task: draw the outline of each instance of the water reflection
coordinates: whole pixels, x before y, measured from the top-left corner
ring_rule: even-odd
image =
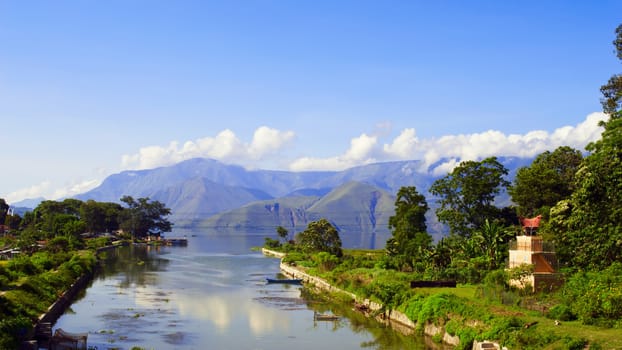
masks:
[[[157,247],[145,245],[132,245],[119,249],[114,249],[106,251],[101,256],[104,258],[95,279],[102,279],[121,274],[124,278],[119,286],[121,288],[127,288],[133,285],[139,285],[156,284],[157,275],[149,272],[165,271],[170,261],[152,252],[161,251],[162,247]]]
[[[275,277],[278,272],[278,260],[264,257],[258,253],[240,252],[236,255],[201,251],[195,244],[194,248],[163,247],[158,249],[142,246],[134,246],[108,252],[107,263],[82,298],[72,306],[73,313],[64,314],[54,327],[73,332],[89,332],[89,345],[99,349],[129,349],[135,345],[150,349],[268,349],[275,350],[297,348],[301,349],[320,348],[361,349],[426,349],[424,342],[418,338],[404,336],[379,323],[371,321],[349,307],[315,301],[301,296],[301,286],[265,284],[265,277]],[[339,321],[318,321],[313,318],[314,312],[339,314]],[[205,246],[208,242],[196,242]]]

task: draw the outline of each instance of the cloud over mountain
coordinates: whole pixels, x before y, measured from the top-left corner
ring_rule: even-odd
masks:
[[[499,131],[491,130],[473,134],[450,135],[428,139],[419,139],[414,128],[405,129],[389,143],[385,143],[381,149],[376,137],[368,137],[364,134],[352,140],[350,148],[341,156],[336,156],[328,158],[300,158],[291,163],[290,170],[337,170],[378,161],[402,160],[417,159],[424,160],[420,172],[430,172],[435,175],[440,175],[452,170],[460,161],[471,160],[476,160],[495,155],[525,157],[533,157],[547,150],[552,150],[560,146],[568,146],[581,150],[590,142],[597,140],[602,132],[599,122],[607,118],[606,114],[598,112],[588,115],[584,121],[575,126],[563,126],[550,133],[543,130],[531,131],[525,134],[511,134],[507,135]],[[442,160],[446,160],[432,169],[428,167]]]
[[[403,160],[421,160],[421,167],[416,171],[436,176],[446,174],[464,160],[478,160],[491,156],[512,156],[526,158],[533,157],[547,150],[553,150],[560,146],[568,146],[581,150],[589,143],[600,138],[602,131],[599,122],[608,118],[603,112],[591,113],[580,123],[574,126],[563,126],[553,131],[536,130],[521,134],[505,134],[496,130],[489,130],[478,133],[441,136],[437,138],[420,139],[415,128],[405,128],[393,140],[387,127],[382,127],[384,131],[370,135],[364,133],[351,139],[349,148],[336,155],[322,158],[309,155],[291,159],[286,154],[295,147],[296,134],[292,131],[284,131],[264,126],[256,129],[250,142],[242,141],[232,130],[226,129],[213,136],[209,136],[192,141],[171,141],[165,146],[154,145],[140,148],[137,153],[122,155],[120,170],[139,170],[171,165],[189,159],[198,157],[215,159],[225,163],[241,165],[248,168],[262,169],[269,160],[278,159],[282,167],[292,171],[331,170],[342,170],[353,167],[377,162]],[[81,193],[97,186],[107,174],[102,174],[100,179],[81,179],[59,186],[48,181],[4,195],[9,202],[27,198],[42,197],[56,199]]]
[[[350,147],[338,155],[323,158],[306,156],[290,160],[288,168],[293,171],[326,170],[341,170],[356,166],[385,161],[419,159],[423,161],[420,172],[430,172],[436,175],[445,173],[464,160],[477,160],[496,155],[523,157],[533,157],[547,150],[551,150],[564,145],[582,150],[589,143],[599,138],[603,129],[597,124],[607,117],[601,112],[588,115],[584,121],[574,126],[563,126],[551,132],[536,130],[523,134],[505,134],[499,131],[491,130],[470,134],[448,135],[436,138],[419,139],[414,128],[403,129],[399,135],[385,143],[381,142],[380,138],[387,138],[387,135],[368,135],[364,133],[350,140]],[[214,136],[186,142],[181,146],[178,141],[172,141],[166,146],[151,146],[142,148],[135,154],[122,156],[122,168],[127,169],[144,169],[173,164],[183,160],[198,157],[212,158],[223,162],[240,164],[248,167],[261,168],[261,162],[267,157],[283,153],[286,147],[290,147],[295,137],[294,131],[283,131],[263,126],[255,130],[252,141],[248,142],[241,141],[233,131],[226,129]]]
[[[281,131],[264,126],[255,130],[251,143],[245,143],[236,136],[234,132],[228,129],[222,131],[214,137],[206,137],[192,141],[186,141],[181,147],[178,141],[172,141],[166,146],[150,146],[141,148],[136,154],[122,156],[122,169],[146,169],[173,164],[185,160],[199,157],[216,159],[225,162],[249,165],[277,152],[293,140],[295,134],[291,131]]]

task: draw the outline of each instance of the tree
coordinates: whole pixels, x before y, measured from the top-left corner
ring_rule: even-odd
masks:
[[[469,237],[472,231],[481,228],[486,219],[493,220],[499,216],[500,210],[493,205],[495,197],[501,190],[510,184],[503,177],[508,174],[508,170],[494,157],[490,157],[479,162],[473,161],[464,161],[448,175],[435,181],[429,191],[439,197],[440,206],[436,211],[439,221],[449,226],[451,233],[465,237]]]
[[[600,90],[603,95],[601,102],[604,112],[610,115],[610,119],[619,119],[622,115],[622,74],[614,74],[605,85],[601,86]],[[613,42],[615,49],[616,55],[622,62],[622,24],[615,29],[616,36]]]
[[[285,241],[287,241],[288,235],[289,235],[289,231],[285,228],[281,226],[278,226],[276,230],[279,237]]]
[[[9,227],[10,230],[17,230],[20,226],[22,223],[22,219],[18,214],[14,214],[12,215],[7,215],[5,219],[5,225]]]
[[[0,198],[0,224],[4,224],[5,222],[5,218],[7,214],[9,207],[9,206],[3,198]]]
[[[486,257],[489,263],[488,269],[493,270],[499,268],[503,263],[507,254],[508,250],[507,244],[510,238],[514,236],[514,235],[496,222],[492,222],[487,219],[482,227],[475,231],[471,238],[481,250],[481,254]]]
[[[172,223],[165,218],[169,215],[172,211],[159,201],[149,201],[149,198],[140,198],[137,200],[130,196],[125,196],[120,199],[128,206],[123,213],[124,218],[120,226],[124,231],[131,232],[134,237],[141,238],[151,235],[159,235],[165,232],[170,232],[172,229]]]
[[[35,209],[34,213],[36,221],[36,228],[42,230],[44,235],[48,237],[53,237],[60,234],[64,234],[63,229],[64,226],[67,222],[80,219],[79,209],[82,204],[82,201],[75,199],[66,199],[61,202],[50,200],[43,201]]]
[[[392,232],[392,237],[387,241],[386,248],[389,255],[396,256],[402,255],[405,259],[402,260],[411,268],[418,262],[422,262],[431,250],[432,238],[427,232],[426,220],[425,215],[429,208],[424,196],[418,193],[415,187],[412,186],[408,187],[401,187],[398,192],[395,204],[395,215],[390,217],[388,225]]]
[[[97,202],[89,199],[80,206],[80,217],[84,222],[89,232],[111,232],[119,228],[118,218],[123,208],[122,206],[116,203]]]
[[[298,245],[304,249],[302,250],[313,252],[327,252],[340,258],[343,255],[341,247],[343,246],[337,230],[329,221],[323,218],[323,219],[309,223],[306,229],[298,234],[297,239]]]
[[[547,151],[537,156],[529,167],[520,168],[517,172],[513,185],[507,189],[517,207],[520,216],[535,216],[539,214],[547,216],[550,208],[557,204],[561,200],[569,198],[575,188],[574,183],[575,174],[583,158],[581,152],[567,146],[562,146],[552,152]]]
[[[569,200],[560,202],[551,212],[551,223],[548,227],[554,236],[562,262],[578,268],[602,269],[617,261],[622,261],[622,75],[618,74],[613,76],[601,89],[603,96],[601,100],[603,111],[609,115],[609,119],[601,124],[604,128],[601,138],[585,147],[591,153],[585,157],[576,175],[576,188]],[[617,35],[614,44],[618,58],[622,59],[622,24],[615,29]]]

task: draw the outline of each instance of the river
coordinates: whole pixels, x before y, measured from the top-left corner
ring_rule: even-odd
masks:
[[[67,331],[88,333],[88,345],[90,349],[129,349],[136,347],[147,349],[263,349],[271,350],[338,349],[428,349],[423,338],[402,335],[341,305],[316,302],[302,296],[300,286],[266,284],[265,278],[279,275],[279,259],[266,257],[250,248],[263,245],[263,236],[230,236],[224,237],[190,236],[188,247],[168,247],[130,246],[108,252],[105,267],[98,273],[89,287],[53,327]],[[314,312],[331,313],[341,316],[338,321],[314,321]]]

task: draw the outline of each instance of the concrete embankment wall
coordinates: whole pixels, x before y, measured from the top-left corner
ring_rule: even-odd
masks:
[[[44,322],[54,323],[74,301],[77,294],[86,287],[93,277],[93,273],[87,273],[78,278],[47,310],[47,311],[38,318],[38,323],[46,323]]]
[[[320,289],[326,291],[333,293],[342,293],[351,297],[354,301],[367,307],[372,311],[378,311],[383,309],[381,304],[366,299],[362,299],[351,293],[336,287],[321,278],[314,276],[308,274],[294,266],[289,265],[281,261],[280,268],[283,273],[293,278],[301,279],[306,283],[311,284]],[[417,326],[416,323],[411,320],[403,313],[396,310],[389,310],[383,312],[381,320],[387,322],[391,327],[405,334],[412,334]],[[442,339],[445,344],[455,346],[459,345],[459,337],[448,334],[442,327],[438,327],[431,323],[424,325],[423,330],[424,334],[428,336],[435,336],[442,333]],[[261,249],[265,255],[283,258],[286,254],[265,249]]]
[[[38,319],[32,330],[31,329],[27,338],[32,339],[36,337],[38,328],[45,324],[54,324],[58,319],[75,300],[78,293],[87,288],[88,285],[93,278],[95,271],[84,274],[76,279],[76,280],[68,289],[64,291],[56,301],[47,309],[45,313],[41,314]],[[118,246],[108,246],[97,249],[97,253],[118,248]]]

